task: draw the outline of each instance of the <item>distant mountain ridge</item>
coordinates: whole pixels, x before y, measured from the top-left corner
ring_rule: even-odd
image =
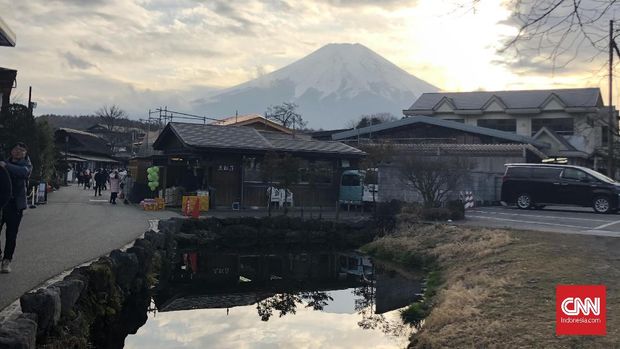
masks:
[[[39,116],[38,115],[37,119],[45,120],[52,129],[65,128],[69,128],[83,131],[97,124],[102,123],[100,117],[93,115],[83,115],[79,116],[63,115],[48,114]],[[138,120],[124,119],[126,120],[120,120],[118,126],[141,128],[142,129],[147,129],[148,125]]]
[[[361,44],[328,44],[299,60],[273,72],[247,82],[221,91],[210,96],[194,101],[194,111],[219,117],[234,115],[237,110],[240,114],[253,113],[262,113],[271,105],[276,105],[285,102],[293,102],[299,105],[299,111],[307,122],[309,127],[326,129],[342,127],[348,121],[365,114],[388,112],[398,117],[402,117],[402,110],[408,108],[420,94],[427,92],[438,92],[438,88],[410,74]]]

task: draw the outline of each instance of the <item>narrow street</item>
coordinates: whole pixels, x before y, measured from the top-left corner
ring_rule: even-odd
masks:
[[[134,205],[112,205],[108,203],[109,191],[103,192],[103,196],[93,197],[93,190],[85,190],[74,185],[49,194],[48,203],[25,211],[17,241],[17,245],[12,266],[12,274],[0,274],[0,309],[4,309],[23,294],[64,271],[108,253],[133,241],[149,228],[149,220],[165,219],[177,215],[169,211],[144,211]],[[2,247],[6,244],[3,230],[1,237]]]

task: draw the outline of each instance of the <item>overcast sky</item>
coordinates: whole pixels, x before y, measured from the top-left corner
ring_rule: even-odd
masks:
[[[470,7],[472,0],[425,0],[409,1],[387,0],[252,0],[240,1],[208,0],[0,0],[0,15],[17,35],[17,44],[15,48],[0,47],[0,66],[18,70],[18,87],[12,96],[19,102],[26,103],[28,86],[33,85],[33,99],[39,103],[36,113],[90,114],[105,104],[118,104],[135,118],[145,117],[148,109],[166,105],[179,110],[187,110],[190,101],[202,97],[213,89],[233,86],[284,66],[329,43],[361,43],[416,76],[444,90],[457,91],[536,88],[605,86],[604,61],[581,62],[551,71],[548,61],[522,58],[506,66],[507,58],[498,55],[495,50],[517,31],[509,22],[510,12],[501,0],[481,0],[473,12]]]

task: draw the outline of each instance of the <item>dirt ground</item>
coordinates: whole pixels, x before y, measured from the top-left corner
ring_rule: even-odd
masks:
[[[398,234],[380,239],[369,246],[368,251],[380,257],[399,261],[413,268],[429,261],[440,270],[442,283],[436,296],[431,300],[433,307],[420,332],[412,337],[411,347],[431,348],[438,347],[478,347],[605,348],[620,347],[620,239],[615,238],[540,232],[500,230],[446,226],[420,226],[404,225]],[[607,336],[555,336],[555,287],[559,284],[602,284],[607,286]]]

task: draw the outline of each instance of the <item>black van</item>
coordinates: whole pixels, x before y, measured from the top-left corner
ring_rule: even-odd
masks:
[[[502,181],[501,200],[503,204],[514,204],[521,209],[536,208],[542,208],[546,205],[567,205],[591,207],[598,213],[608,213],[618,211],[619,207],[620,183],[593,170],[584,167],[568,165],[514,163],[516,164],[506,164],[506,171]]]

